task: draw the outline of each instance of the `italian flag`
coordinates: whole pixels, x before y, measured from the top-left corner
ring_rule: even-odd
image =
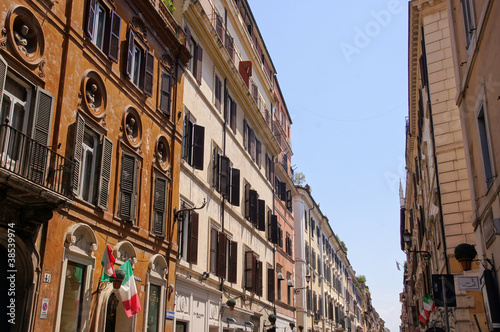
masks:
[[[435,306],[433,298],[430,294],[423,297],[423,309],[418,317],[420,321],[424,324],[428,321],[430,317],[430,313],[435,310]]]
[[[103,270],[101,278],[101,281],[111,281],[111,277],[116,277],[115,273],[114,268],[115,257],[113,255],[111,246],[108,244],[106,248],[102,259],[101,264],[103,266]]]
[[[121,286],[119,290],[120,295],[126,313],[129,318],[141,311],[140,299],[139,299],[131,265],[130,260],[127,260],[123,265],[118,268],[125,272],[125,277],[122,282]]]

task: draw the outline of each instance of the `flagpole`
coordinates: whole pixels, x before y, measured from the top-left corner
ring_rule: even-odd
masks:
[[[441,278],[442,288],[442,293],[444,305],[445,320],[446,328],[446,332],[450,332],[449,328],[448,311],[448,307],[446,293],[445,281],[446,281],[445,275],[441,275],[440,278]]]

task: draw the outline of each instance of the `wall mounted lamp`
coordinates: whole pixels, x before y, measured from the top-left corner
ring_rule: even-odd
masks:
[[[426,260],[430,260],[431,256],[432,256],[430,252],[426,251],[413,250],[407,249],[407,252],[412,253],[418,253],[422,254],[424,259]],[[403,235],[403,239],[406,244],[408,247],[409,248],[411,244],[412,236],[410,232],[409,233],[406,229]]]
[[[177,210],[177,208],[174,208],[174,223],[177,221],[182,221],[184,218],[184,213],[187,212],[204,208],[206,204],[206,200],[204,197],[202,205],[199,207],[188,208]]]

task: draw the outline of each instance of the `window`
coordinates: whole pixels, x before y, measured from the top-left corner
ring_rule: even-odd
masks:
[[[189,112],[186,112],[184,124],[184,133],[182,147],[182,158],[190,165],[196,169],[203,170],[204,141],[204,127],[195,124],[191,118]]]
[[[113,11],[109,9],[99,1],[93,0],[88,1],[86,31],[92,42],[114,62],[118,62],[120,39],[121,18]]]
[[[255,133],[251,127],[248,124],[246,120],[244,120],[244,146],[245,150],[249,153],[253,161],[256,161],[256,140]]]
[[[108,205],[109,187],[111,176],[111,170],[113,143],[104,135],[99,135],[86,124],[85,120],[81,114],[77,114],[77,120],[75,126],[75,141],[74,162],[73,185],[73,192],[75,196],[101,208],[107,210]]]
[[[286,253],[291,256],[292,256],[292,240],[290,235],[287,231],[286,236]]]
[[[149,288],[148,301],[148,305],[147,332],[154,332],[158,331],[159,320],[158,319],[160,315],[159,311],[160,307],[159,303],[160,297],[160,293],[161,287],[150,283]]]
[[[222,151],[215,144],[212,150],[212,187],[216,189],[216,191],[222,194],[232,205],[239,206],[240,173],[239,169],[233,168],[230,159],[227,157],[222,155]]]
[[[262,262],[257,260],[257,255],[253,252],[248,249],[245,253],[245,289],[255,293],[260,296],[262,295]]]
[[[277,245],[281,248],[283,248],[283,231],[280,223],[277,223],[278,242]]]
[[[229,124],[230,128],[232,129],[233,133],[236,133],[236,123],[237,109],[237,105],[235,101],[230,97],[232,96],[228,96],[227,103],[227,105],[226,124]]]
[[[268,301],[273,302],[275,301],[275,276],[274,269],[270,268],[268,268]]]
[[[179,253],[179,257],[184,260],[188,262],[193,264],[197,264],[198,242],[199,216],[195,211],[191,211],[188,213],[184,213],[184,215],[179,222],[178,229]]]
[[[126,75],[132,82],[148,96],[152,97],[154,72],[154,65],[155,59],[152,53],[151,53],[141,46],[132,29],[129,29],[128,37],[128,41],[126,69]]]
[[[316,254],[315,249],[312,249],[312,267],[315,271],[316,269]]]
[[[32,181],[45,184],[46,179],[47,157],[45,147],[49,144],[54,96],[41,88],[35,87],[21,77],[9,72],[7,63],[0,55],[0,96],[1,100],[0,119],[0,162],[1,166],[19,174],[25,175]],[[27,145],[26,140],[36,140],[40,145]]]
[[[148,266],[148,271],[146,275],[146,282],[147,288],[145,292],[147,297],[145,300],[145,315],[147,315],[147,319],[144,319],[144,324],[143,331],[152,332],[164,331],[164,316],[161,314],[165,312],[166,299],[166,295],[168,284],[167,272],[168,270],[168,265],[164,257],[160,254],[155,254],[149,259]]]
[[[485,114],[484,103],[480,108],[477,118],[479,136],[481,147],[482,157],[484,170],[484,174],[487,188],[489,188],[493,183],[494,178],[493,171],[490,154],[490,145],[488,135],[488,131],[487,122]]]
[[[169,117],[170,116],[171,100],[172,78],[170,74],[162,70],[161,81],[160,102],[159,106],[160,110],[164,113]]]
[[[259,213],[258,212],[258,195],[257,191],[253,190],[248,182],[245,185],[245,218],[251,222],[253,224],[257,226]]]
[[[187,46],[192,56],[189,63],[189,69],[194,76],[198,84],[201,85],[202,81],[202,68],[203,50],[200,44],[197,43],[192,37],[190,29],[187,27],[185,28],[186,36]]]
[[[291,273],[287,272],[287,279],[286,277],[287,283],[287,304],[292,305],[291,300],[291,289],[293,286],[292,277]]]
[[[139,182],[139,163],[138,158],[131,154],[122,151],[120,183],[119,202],[119,215],[122,220],[129,222],[134,223],[136,219],[136,211]]]
[[[166,178],[156,175],[154,184],[153,211],[152,223],[151,228],[152,233],[158,236],[165,236],[166,221],[167,209],[167,195],[169,186],[169,182]]]
[[[466,48],[468,49],[472,42],[475,29],[474,26],[473,14],[471,0],[461,0],[463,14],[464,20],[464,25],[466,44]]]
[[[272,182],[272,180],[274,177],[274,165],[273,158],[267,154],[266,155],[266,177],[268,181]]]
[[[221,111],[222,90],[222,82],[218,75],[216,74],[215,73],[214,92],[215,102],[215,106],[217,109],[217,110]]]
[[[237,283],[237,242],[230,240],[227,235],[213,228],[211,229],[210,244],[210,272],[221,278],[223,278],[232,283]]]

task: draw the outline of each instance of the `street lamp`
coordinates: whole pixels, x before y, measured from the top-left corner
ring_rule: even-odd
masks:
[[[304,286],[306,287],[295,288],[294,293],[298,295],[300,290],[308,288],[308,286]],[[309,274],[305,276],[307,284],[309,284],[311,276],[310,274]]]
[[[408,247],[409,248],[411,244],[412,236],[410,232],[407,231],[409,230],[405,230],[405,231],[403,234],[403,239],[406,244]],[[408,252],[413,253],[420,253],[422,254],[424,259],[426,260],[430,260],[431,256],[431,253],[427,251],[412,250],[408,249],[407,250]]]

